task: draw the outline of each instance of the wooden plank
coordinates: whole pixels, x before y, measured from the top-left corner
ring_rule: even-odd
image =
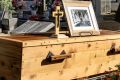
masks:
[[[4,38],[1,39],[0,37],[0,55],[5,55],[11,57],[13,57],[21,59],[22,55],[22,43],[21,42],[17,42],[9,40],[3,39]]]
[[[38,41],[35,43],[40,42],[38,44],[32,45],[31,46],[35,46],[40,45],[46,43],[47,45],[47,41],[45,41],[49,39],[50,38],[43,36],[39,36],[41,37],[35,36],[8,36],[6,37],[1,37],[2,40],[9,40],[6,42],[10,42],[11,41],[12,43],[12,40],[15,44],[15,42],[22,43],[22,41],[27,41],[23,44],[26,45],[27,47],[26,43],[27,44],[27,42],[32,41],[32,43],[31,44],[35,42],[33,41]],[[109,40],[110,39],[112,38],[109,38],[109,36],[113,37],[113,39],[116,38],[120,38],[118,36],[116,37],[113,35],[109,35],[111,32],[114,33],[118,34],[119,36],[118,32],[107,31],[103,30],[102,32],[101,30],[101,36],[91,36],[91,38],[93,41],[97,39],[98,41],[100,39],[101,41],[101,37],[103,37],[102,41],[103,40],[107,39],[107,36]],[[85,38],[85,37],[74,37],[75,38],[64,39],[66,40],[62,39],[60,40],[64,40],[62,42],[68,41],[67,42],[67,44],[69,40],[70,43],[74,41],[77,42],[78,39],[80,42],[84,41],[88,41],[83,39],[84,38]],[[51,39],[49,42],[49,45],[51,43],[52,45],[52,41],[51,40],[55,40],[53,42],[55,41],[56,44],[57,40],[59,43],[59,40],[55,39]],[[102,34],[104,34],[104,37],[106,33],[107,34],[105,39]],[[86,37],[87,38],[88,38],[90,37]],[[95,39],[93,38],[96,37]],[[43,43],[40,43],[41,42]],[[28,45],[29,46],[31,45]]]
[[[23,47],[37,46],[44,45],[49,45],[62,44],[76,43],[80,42],[78,43],[87,42],[99,41],[112,40],[120,39],[120,35],[118,34],[114,35],[108,35],[96,36],[82,37],[77,37],[65,39],[51,39],[37,40],[24,41],[23,43]]]
[[[18,41],[19,42],[33,40],[37,40],[50,39],[48,36],[38,35],[32,35],[26,34],[24,35],[14,35],[2,37],[2,39],[14,41]],[[52,34],[54,32],[50,33],[46,33],[48,34]]]
[[[21,47],[22,46],[22,42],[13,40],[12,39],[8,39],[6,38],[0,37],[0,41],[1,45],[8,45],[12,46]]]
[[[0,79],[2,80],[1,78],[5,78],[3,80],[19,80],[20,78],[20,74],[17,73],[19,71],[15,71],[17,72],[15,73],[12,72],[7,70],[3,69],[5,70],[1,69],[0,68]]]
[[[5,80],[17,80],[19,76],[20,79],[20,71],[21,67],[20,69],[21,65],[21,61],[18,59],[14,58],[1,55],[0,56],[0,80],[2,76],[3,78],[4,76]]]
[[[0,47],[1,49],[0,48],[2,54],[2,51],[10,53],[12,53],[8,55],[14,54],[17,55],[21,55],[22,49],[18,48],[20,50],[16,50],[16,48],[5,48],[4,46],[2,47],[3,46]],[[5,54],[5,53],[4,52],[4,54]]]
[[[108,63],[112,61],[114,58],[114,56],[109,56],[111,57],[107,56],[103,56],[89,57],[92,56],[90,55],[95,56],[91,54],[94,54],[96,51],[91,52],[87,51],[86,52],[78,53],[74,53],[71,59],[70,60],[68,59],[66,64],[63,62],[54,64],[50,64],[43,66],[40,64],[42,59],[44,58],[33,58],[30,60],[24,60],[22,68],[24,70],[22,70],[24,74],[36,72],[43,73],[48,73],[52,71],[59,71],[59,69],[62,70],[60,69],[64,69],[63,65],[64,66],[65,64],[65,66],[69,66],[70,67],[65,67],[65,70],[66,69],[76,67],[81,67],[90,65],[94,65],[95,64],[100,66],[101,65],[105,63],[105,62],[109,62]],[[105,51],[103,49],[103,52],[98,52],[104,55],[106,53],[102,53]],[[119,59],[120,58],[115,59],[119,61],[117,62],[120,62]],[[33,67],[34,64],[34,69]],[[115,66],[114,64],[113,66]],[[95,72],[94,74],[96,74]]]
[[[64,78],[74,78],[75,76],[82,77],[88,76],[100,73],[104,73],[105,71],[109,71],[109,67],[112,67],[108,65],[110,64],[108,62],[106,65],[104,65],[106,61],[104,61],[104,62],[100,64],[96,64],[96,65],[92,63],[93,64],[87,65],[81,65],[75,64],[77,65],[72,64],[73,66],[68,67],[70,68],[64,68],[64,67],[62,68],[63,63],[62,66],[60,63],[58,66],[58,63],[56,67],[55,64],[51,66],[51,65],[44,66],[44,68],[43,68],[39,66],[37,67],[37,65],[34,66],[36,66],[34,69],[31,65],[31,68],[26,66],[27,67],[22,68],[22,78],[27,78],[27,76],[29,76],[28,79],[31,75],[35,74],[33,75],[37,75],[37,78],[35,77],[36,80],[38,78],[42,80],[43,76],[44,76],[45,79],[51,78],[51,75],[56,75],[54,74],[60,75],[56,77],[59,79],[60,79],[60,76],[64,76],[62,77],[63,79],[61,80],[64,80]],[[70,72],[71,76],[66,75],[69,74]],[[38,77],[41,75],[43,75],[42,77]],[[112,65],[112,66],[116,66],[114,65],[116,64]],[[100,61],[102,59],[101,57]],[[116,60],[119,62],[120,62],[120,61]],[[78,63],[80,63],[79,60]],[[47,74],[49,75],[44,75]],[[28,64],[30,64],[29,62]],[[82,70],[83,68],[83,72]],[[71,79],[69,79],[67,79],[69,80]],[[88,67],[85,67],[86,66]],[[105,69],[104,67],[105,66]],[[79,74],[81,75],[78,75]]]
[[[13,76],[4,74],[5,75],[2,74],[0,78],[2,80],[16,80],[19,79]],[[19,76],[19,78],[20,78],[20,77]]]
[[[13,71],[9,69],[10,70],[2,68],[0,70],[0,76],[4,75],[8,75],[11,76],[16,75],[16,76],[20,75],[20,72],[16,70],[16,72],[14,71],[13,73]]]
[[[5,37],[1,37],[2,40],[9,40],[6,42],[11,42],[9,41],[13,42],[11,41],[15,42],[13,44],[16,42],[21,43],[23,42],[23,47],[25,47],[29,46],[27,47],[31,46],[46,45],[54,44],[67,43],[79,42],[90,41],[103,40],[114,39],[118,39],[120,34],[118,32],[114,32],[117,34],[112,35],[114,34],[110,35],[111,31],[105,31],[103,30],[100,36],[96,36],[84,37],[77,37],[65,39],[49,39],[48,37],[42,36],[40,37],[36,36],[38,37],[34,36],[15,36]],[[108,33],[110,34],[107,34]]]
[[[59,55],[63,50],[68,54],[72,53],[83,52],[89,51],[90,52],[96,53],[96,56],[107,56],[108,51],[110,50],[113,44],[115,44],[115,48],[119,48],[120,44],[120,40],[118,38],[117,40],[113,40],[99,41],[88,42],[78,43],[61,44],[59,45],[51,45],[43,46],[29,47],[23,48],[23,52],[24,56],[23,57],[23,61],[26,60],[28,60],[30,58],[34,58],[41,57],[45,58],[48,54],[50,52],[51,52],[55,55]],[[93,52],[94,51],[96,52]],[[35,54],[37,55],[34,55]]]
[[[15,50],[12,48],[8,48],[0,47],[0,54],[3,55],[9,56],[12,57],[19,58],[19,60],[22,56],[22,53],[21,55],[22,51],[21,49],[19,50]]]
[[[12,68],[15,66],[16,67],[15,65],[18,65],[20,69],[21,61],[20,59],[19,59],[6,56],[0,55],[0,64],[1,68],[7,68],[5,69]]]

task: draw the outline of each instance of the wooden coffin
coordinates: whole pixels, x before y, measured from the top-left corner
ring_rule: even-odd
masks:
[[[71,80],[83,77],[87,77],[93,75],[103,73],[107,71],[111,71],[116,70],[115,64],[116,65],[120,63],[120,34],[116,32],[104,31],[102,31],[100,36],[77,37],[75,37],[64,39],[58,39],[46,37],[38,36],[16,36],[0,37],[0,80],[50,80]]]

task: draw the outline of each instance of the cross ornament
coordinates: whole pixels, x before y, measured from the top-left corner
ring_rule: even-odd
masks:
[[[59,35],[60,25],[60,18],[63,17],[64,13],[61,11],[60,10],[60,6],[56,6],[56,10],[52,13],[53,17],[55,17],[55,34],[56,36]]]

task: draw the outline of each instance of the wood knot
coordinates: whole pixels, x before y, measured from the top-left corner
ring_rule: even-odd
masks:
[[[24,45],[27,45],[27,43],[24,43]]]
[[[30,76],[30,79],[32,79],[36,77],[36,75],[34,74]]]
[[[61,44],[62,47],[66,46],[64,45],[66,44]]]
[[[96,58],[97,57],[95,53],[94,58]]]
[[[91,44],[88,44],[88,48],[92,47],[91,46]]]
[[[1,62],[1,66],[5,66],[5,64],[2,60]]]

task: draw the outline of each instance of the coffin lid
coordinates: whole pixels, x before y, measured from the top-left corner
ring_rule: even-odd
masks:
[[[75,43],[89,42],[98,41],[113,40],[120,39],[120,32],[116,32],[110,31],[112,32],[108,31],[103,31],[102,29],[101,34],[102,35],[97,36],[93,36],[79,37],[71,37],[62,39],[52,38],[51,38],[47,36],[42,36],[36,35],[38,36],[32,35],[28,35],[24,36],[18,35],[20,36],[16,35],[18,36],[8,36],[0,37],[0,41],[3,40],[4,42],[6,42],[4,41],[13,43],[18,44],[20,44],[22,48],[23,47],[32,47],[39,46],[54,45],[68,44]]]

